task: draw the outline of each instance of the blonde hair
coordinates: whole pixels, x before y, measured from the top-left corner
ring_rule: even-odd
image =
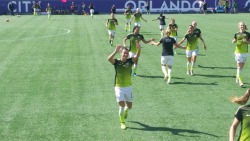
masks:
[[[239,97],[239,98],[235,96],[231,97],[231,102],[236,103],[242,105],[246,104],[249,98],[250,94],[250,89],[248,89],[243,96]]]
[[[245,23],[241,21],[240,23],[239,21],[238,25],[239,27],[241,23],[244,25],[245,30],[247,30],[248,29]]]

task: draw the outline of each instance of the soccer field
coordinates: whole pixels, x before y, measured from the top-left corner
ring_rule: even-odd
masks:
[[[109,43],[107,30],[105,24],[110,15],[95,15],[93,19],[89,16],[71,15],[52,15],[51,20],[47,20],[47,15],[38,16],[24,15],[20,17],[0,16],[0,45],[0,126],[0,140],[7,141],[13,140],[32,141],[39,140],[62,141],[76,141],[81,140],[92,141],[143,141],[223,141],[228,140],[229,129],[238,106],[228,101],[231,96],[240,96],[249,88],[250,82],[250,60],[247,61],[242,74],[246,86],[242,88],[235,83],[236,65],[234,59],[235,44],[231,43],[234,35],[238,30],[238,21],[244,21],[250,27],[249,14],[211,14],[207,15],[199,14],[165,14],[166,17],[174,18],[179,28],[178,33],[179,42],[186,33],[188,27],[194,19],[198,23],[197,27],[201,29],[203,38],[207,46],[207,51],[201,46],[193,76],[186,75],[186,51],[178,48],[172,72],[171,84],[167,84],[163,79],[160,62],[162,47],[142,43],[142,51],[138,67],[138,76],[132,78],[133,86],[133,107],[130,111],[126,123],[128,130],[121,130],[118,115],[118,105],[115,100],[113,83],[115,74],[114,67],[107,61],[107,57],[115,49]],[[147,15],[142,16],[149,22],[142,22],[141,34],[148,40],[153,36],[157,42],[160,38],[159,21],[151,21],[160,15],[156,14]],[[123,39],[128,33],[124,31],[125,19],[124,15],[115,15],[119,23],[116,31],[115,44],[122,44]],[[165,21],[169,24],[169,18]],[[9,22],[4,21],[9,18]]]

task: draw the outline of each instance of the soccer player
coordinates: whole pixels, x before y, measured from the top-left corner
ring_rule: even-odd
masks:
[[[90,3],[89,7],[91,16],[93,19],[94,9],[94,4],[92,3]]]
[[[33,15],[36,16],[38,15],[39,6],[38,2],[35,2],[32,7],[33,9]]]
[[[140,28],[139,26],[135,26],[133,30],[133,33],[130,34],[125,37],[123,41],[124,46],[126,46],[126,40],[130,39],[128,40],[130,40],[129,55],[130,57],[134,57],[136,52],[137,52],[136,43],[135,41],[137,40],[139,42],[141,41],[146,44],[152,42],[150,41],[154,41],[154,38],[151,38],[151,39],[147,41],[145,40],[143,35],[139,34]],[[138,61],[137,59],[134,64],[134,66],[132,70],[132,75],[134,76],[138,75],[136,73],[137,69]]]
[[[250,33],[245,31],[247,30],[247,28],[246,24],[243,22],[239,22],[238,24],[239,28],[239,32],[234,35],[234,37],[232,41],[232,43],[236,43],[235,54],[235,60],[237,64],[236,82],[237,84],[238,82],[241,87],[244,86],[243,79],[242,81],[241,73],[243,69],[245,63],[248,56],[248,44],[250,44]]]
[[[171,78],[172,67],[174,63],[174,59],[173,46],[181,48],[186,49],[186,47],[183,47],[178,44],[177,44],[175,39],[171,37],[170,36],[171,31],[168,28],[165,33],[167,35],[164,37],[158,42],[157,43],[153,41],[150,43],[153,45],[160,46],[158,45],[162,44],[162,48],[161,63],[161,68],[164,75],[164,79],[169,85]],[[168,69],[166,69],[166,64],[168,67]]]
[[[146,22],[147,22],[142,16],[142,14],[139,8],[137,8],[135,14],[134,12],[134,16],[131,18],[134,19],[134,26],[139,26],[140,28],[141,24],[141,19],[145,21]]]
[[[127,8],[124,13],[124,14],[126,17],[126,22],[125,29],[126,33],[128,30],[130,33],[131,22],[131,18],[132,12],[130,6],[127,6]]]
[[[118,21],[117,20],[114,16],[114,13],[111,13],[111,18],[109,19],[108,20],[106,24],[106,26],[108,29],[109,38],[109,42],[111,45],[112,46],[113,46],[113,42],[115,34],[116,26],[117,24],[118,26]]]
[[[122,45],[117,45],[114,51],[109,55],[108,60],[110,63],[114,65],[115,69],[115,91],[116,99],[119,105],[119,117],[121,124],[121,129],[126,129],[125,120],[127,118],[128,112],[132,107],[132,89],[131,74],[131,70],[133,63],[137,61],[140,55],[141,49],[141,48],[138,41],[136,42],[137,50],[137,51],[134,57],[128,58],[129,54],[129,50],[125,47],[120,46]],[[119,52],[120,52],[121,57],[118,61],[118,59],[114,59],[114,56]]]
[[[232,124],[230,128],[229,135],[229,141],[234,141],[234,137],[235,137],[236,130],[239,124],[241,124],[241,131],[239,136],[238,141],[248,141],[250,138],[250,117],[249,119],[250,113],[250,104],[246,105],[245,105],[247,102],[250,96],[250,89],[248,89],[243,96],[239,98],[237,97],[232,97],[231,100],[234,103],[236,103],[244,106],[239,107],[235,114],[235,116]]]
[[[168,26],[169,29],[171,30],[170,37],[174,38],[176,41],[177,43],[177,33],[178,27],[176,23],[175,24],[175,19],[170,19],[170,24]],[[176,49],[178,48],[175,48],[174,51],[175,55],[176,53]]]
[[[72,2],[70,7],[71,13],[73,16],[75,13],[75,8],[76,6],[74,2]]]
[[[46,11],[48,15],[48,19],[49,21],[51,17],[51,13],[52,7],[51,9],[50,3],[48,3],[46,9]]]
[[[205,47],[206,48],[205,42],[204,41],[202,37],[201,31],[198,27],[197,29],[197,23],[198,22],[194,21],[193,20],[192,25],[194,28],[194,34],[196,34],[198,38],[197,39],[197,52],[196,50],[198,56],[199,46],[198,40],[200,39],[203,44]],[[196,55],[195,60],[196,62],[197,57]]]
[[[197,41],[199,37],[198,38],[196,34],[194,34],[194,28],[191,24],[188,28],[188,31],[184,38],[178,43],[181,44],[186,40],[187,40],[186,52],[187,60],[187,74],[189,75],[193,75],[193,69],[195,64],[197,53]],[[204,49],[206,49],[206,47],[204,43],[203,46],[204,44]]]
[[[159,17],[156,19],[151,21],[161,20],[160,21],[160,26],[159,26],[161,37],[165,36],[164,35],[164,30],[165,24],[166,26],[165,19],[167,17],[163,16],[162,12]]]

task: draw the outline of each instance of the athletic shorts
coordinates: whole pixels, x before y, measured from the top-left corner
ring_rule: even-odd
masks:
[[[197,50],[186,50],[186,57],[198,56],[197,55]]]
[[[141,23],[140,22],[136,22],[135,21],[134,26],[138,26],[141,27]]]
[[[159,29],[162,30],[164,30],[165,25],[159,25]]]
[[[131,21],[131,19],[126,19],[126,24],[129,24]]]
[[[94,9],[90,9],[90,14],[94,14]]]
[[[248,55],[247,53],[235,53],[235,61],[238,63],[245,63],[247,59]]]
[[[174,62],[174,56],[169,55],[167,56],[161,56],[161,64],[164,65],[172,66]]]
[[[135,53],[131,52],[129,52],[129,57],[131,58],[135,56]]]
[[[169,36],[173,38],[174,38],[177,43],[177,36]]]
[[[108,34],[114,36],[115,34],[115,30],[108,30]]]
[[[132,86],[128,86],[130,87],[115,87],[115,91],[116,101],[118,102],[123,101],[132,102],[133,99],[132,94],[132,88],[133,90]]]

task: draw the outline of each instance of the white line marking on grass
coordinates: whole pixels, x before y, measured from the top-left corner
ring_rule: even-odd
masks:
[[[57,28],[65,31],[63,33],[55,34],[48,35],[44,36],[36,37],[31,37],[20,39],[3,39],[1,40],[0,38],[0,41],[9,41],[22,40],[26,40],[37,39],[50,38],[48,37],[60,36],[68,34],[72,31],[70,29],[55,27],[43,27],[46,28]],[[37,28],[37,26],[22,26],[25,27],[30,27],[28,28],[32,27]]]

